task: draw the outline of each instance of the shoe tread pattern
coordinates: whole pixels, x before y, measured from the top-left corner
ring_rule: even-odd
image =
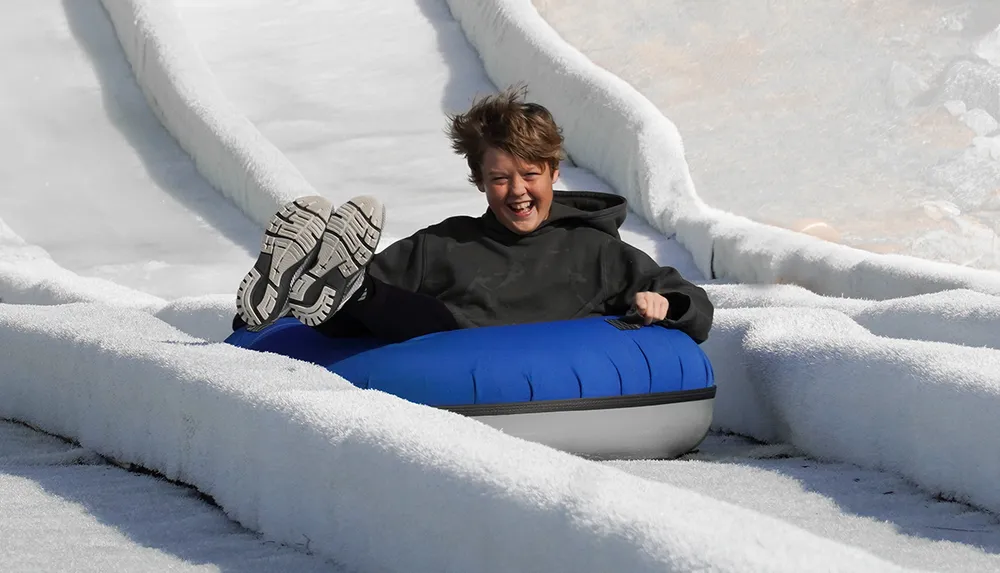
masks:
[[[292,315],[311,327],[323,323],[336,313],[363,283],[364,270],[374,255],[384,225],[385,209],[379,201],[371,197],[356,197],[340,207],[330,216],[313,266],[303,273],[294,286],[290,295],[289,304]]]
[[[259,330],[289,312],[288,295],[292,284],[314,258],[326,226],[332,206],[324,197],[313,196],[300,198],[285,205],[272,218],[263,236],[259,254],[254,266],[242,281],[238,289],[236,303],[238,313],[246,323],[249,330]]]

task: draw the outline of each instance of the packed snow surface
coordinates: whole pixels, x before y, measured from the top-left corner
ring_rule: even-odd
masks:
[[[164,298],[231,291],[239,282],[239,273],[250,263],[258,245],[258,229],[199,176],[192,161],[150,111],[125,59],[114,31],[99,0],[40,0],[5,6],[0,28],[0,73],[9,87],[0,98],[4,129],[0,167],[0,219],[29,243],[46,250],[60,266],[85,276],[105,279]]]
[[[0,525],[3,571],[157,571],[200,572],[234,570],[251,572],[292,571],[337,571],[335,563],[306,554],[305,547],[293,548],[270,542],[230,521],[221,510],[203,500],[195,490],[166,482],[161,478],[133,473],[112,465],[92,451],[19,424],[0,420],[0,507],[4,508]]]
[[[787,445],[760,444],[738,437],[713,434],[694,452],[677,461],[614,461],[607,464],[641,477],[674,485],[779,518],[813,533],[863,549],[875,555],[914,569],[943,572],[994,571],[1000,568],[1000,521],[994,516],[940,497],[930,497],[905,480],[888,473],[865,469],[849,464],[820,462]]]

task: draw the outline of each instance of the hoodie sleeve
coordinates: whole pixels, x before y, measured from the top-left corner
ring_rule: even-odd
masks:
[[[368,268],[368,274],[378,281],[390,284],[411,292],[419,292],[423,281],[424,265],[425,233],[419,231],[409,237],[396,241],[374,256]]]
[[[668,299],[669,307],[666,319],[656,324],[683,331],[699,344],[707,340],[713,320],[714,308],[705,291],[683,278],[677,270],[671,267],[661,267],[644,252],[622,241],[614,241],[605,245],[601,255],[602,270],[607,297],[604,302],[603,314],[626,314],[634,302],[636,293],[648,291],[657,293]]]

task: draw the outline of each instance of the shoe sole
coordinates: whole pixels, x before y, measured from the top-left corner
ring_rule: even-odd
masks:
[[[297,199],[283,206],[272,218],[263,236],[259,255],[253,267],[240,284],[236,302],[238,313],[246,323],[248,330],[260,330],[284,315],[288,309],[287,303],[291,286],[298,273],[313,260],[323,235],[333,206],[324,197],[312,196]]]
[[[336,313],[361,285],[365,269],[373,256],[382,232],[385,216],[384,206],[376,199],[369,197],[356,197],[339,207],[329,218],[314,264],[298,278],[289,296],[289,303],[292,314],[306,325],[313,326],[323,323]]]

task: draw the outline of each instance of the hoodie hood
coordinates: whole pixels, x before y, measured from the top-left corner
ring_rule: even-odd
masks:
[[[619,239],[619,229],[626,219],[627,213],[627,202],[624,197],[608,193],[575,191],[555,192],[549,218],[545,221],[541,227],[571,223],[578,226],[582,224],[595,228]]]
[[[615,238],[620,238],[619,231],[627,216],[627,202],[624,197],[608,193],[581,191],[554,191],[549,217],[534,231],[521,237],[529,237],[544,233],[548,228],[568,226],[575,227],[588,226],[599,230]],[[490,209],[482,218],[488,227],[494,230],[501,230],[507,234],[516,235],[501,224]]]

